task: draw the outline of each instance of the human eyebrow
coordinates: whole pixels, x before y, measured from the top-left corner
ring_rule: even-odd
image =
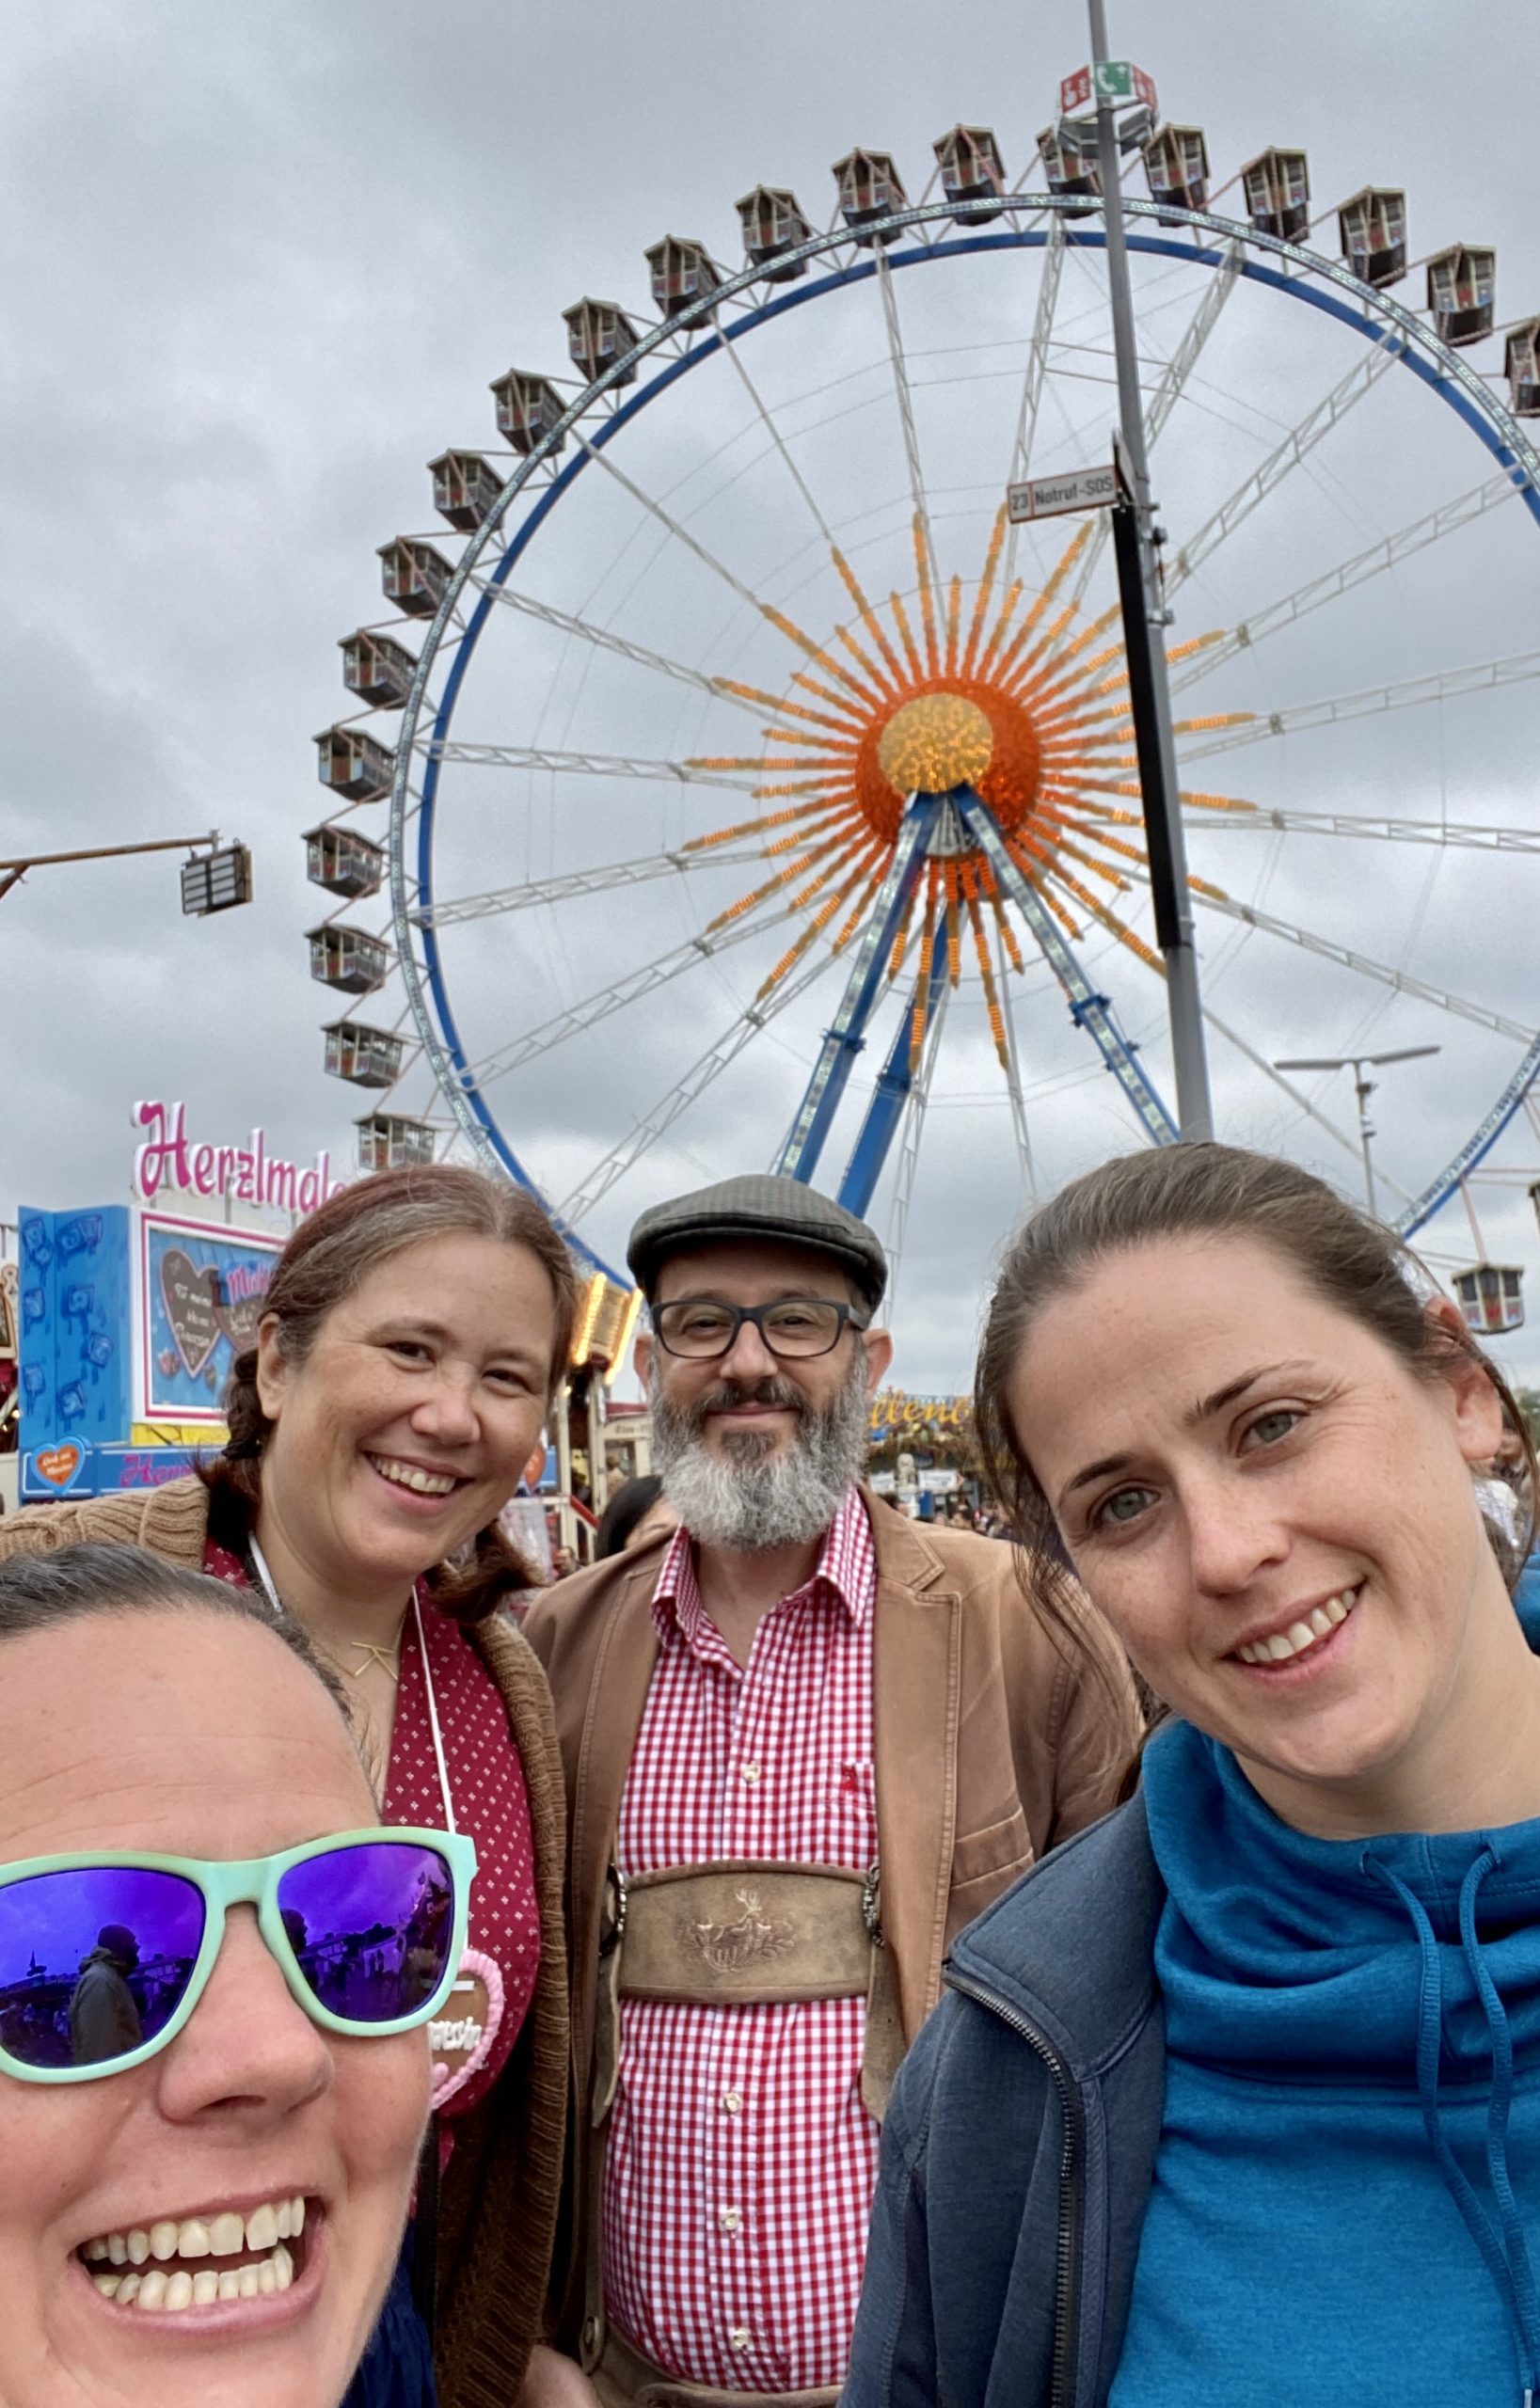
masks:
[[[1062,1506],[1072,1495],[1105,1477],[1128,1469],[1134,1462],[1133,1456],[1125,1452],[1100,1459],[1084,1467],[1071,1478],[1059,1492],[1057,1503]]]
[[[1197,1401],[1186,1416],[1187,1426],[1195,1427],[1223,1411],[1245,1396],[1247,1391],[1262,1381],[1284,1372],[1302,1370],[1307,1367],[1299,1361],[1282,1361],[1254,1368],[1208,1395]]]

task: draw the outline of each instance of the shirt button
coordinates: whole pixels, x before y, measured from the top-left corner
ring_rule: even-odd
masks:
[[[757,1782],[761,1774],[761,1767],[757,1762],[750,1761],[744,1763],[740,1768],[740,1777],[745,1783],[752,1785]]]
[[[729,2089],[722,2094],[722,2109],[730,2115],[739,2115],[743,2104],[741,2093],[735,2089]]]
[[[731,2345],[736,2351],[744,2352],[751,2348],[752,2337],[748,2328],[739,2326],[730,2329],[729,2337]]]
[[[741,2225],[741,2210],[738,2208],[731,2205],[719,2209],[719,2224],[722,2230],[730,2234],[738,2232]]]

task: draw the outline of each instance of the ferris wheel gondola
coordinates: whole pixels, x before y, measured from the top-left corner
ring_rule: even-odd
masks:
[[[414,654],[389,623],[344,639],[344,684],[366,710],[318,737],[322,781],[348,813],[382,813],[364,836],[339,816],[308,833],[310,873],[339,909],[310,938],[312,974],[346,995],[401,994],[393,1014],[327,1028],[327,1069],[389,1096],[358,1123],[365,1162],[422,1159],[439,1132],[545,1192],[596,1270],[605,1270],[640,1168],[673,1148],[698,1166],[706,1094],[718,1125],[803,1178],[843,1143],[842,1197],[865,1211],[890,1175],[889,1229],[908,1226],[927,1117],[970,1096],[991,1056],[999,1079],[1003,1207],[1134,1137],[1168,1142],[1162,994],[1105,523],[1021,530],[1002,508],[1006,483],[1097,456],[1112,414],[1096,161],[1060,119],[1038,144],[1047,191],[1011,187],[993,130],[960,124],[938,140],[932,190],[912,203],[890,153],[857,149],[834,165],[834,221],[818,233],[787,189],[761,184],[738,203],[744,267],[671,234],[645,250],[654,319],[587,295],[564,314],[577,387],[516,367],[491,386],[503,455],[454,447],[430,463],[434,506],[464,548],[407,533],[380,547],[387,601],[423,635]],[[1457,244],[1430,258],[1422,313],[1389,292],[1408,273],[1406,194],[1368,186],[1334,210],[1343,261],[1311,251],[1306,153],[1270,149],[1239,171],[1246,217],[1215,214],[1203,130],[1150,122],[1143,149],[1151,198],[1124,198],[1168,544],[1169,652],[1195,902],[1212,933],[1205,995],[1226,1133],[1326,1157],[1357,1147],[1322,1098],[1276,1069],[1280,1038],[1320,1039],[1324,1014],[1401,1037],[1437,1027],[1449,1084],[1382,1164],[1403,1228],[1418,1228],[1491,1151],[1540,1071],[1539,1017],[1521,974],[1516,887],[1540,826],[1416,794],[1405,746],[1377,772],[1347,731],[1494,696],[1523,708],[1540,652],[1471,651],[1474,613],[1428,565],[1459,551],[1540,591],[1540,463],[1518,420],[1540,413],[1539,319],[1506,329],[1506,401],[1463,355],[1495,330],[1495,253]],[[617,1027],[637,1068],[613,1097],[625,1131],[595,1162],[574,1159],[550,1067],[572,1064],[572,1091],[611,1067]],[[1349,621],[1373,682],[1310,690]],[[1258,770],[1236,794],[1202,763],[1250,749]],[[1454,1090],[1486,1097],[1484,1116],[1441,1141]],[[1253,361],[1271,343],[1288,385],[1258,396]],[[1291,769],[1306,738],[1318,747],[1302,800]],[[1487,454],[1479,483],[1458,465],[1474,438]],[[1399,591],[1392,642],[1380,622],[1388,578]],[[389,919],[367,926],[356,908],[378,891]],[[1119,1105],[1088,1100],[1100,1068]],[[1492,941],[1468,960],[1472,915]]]

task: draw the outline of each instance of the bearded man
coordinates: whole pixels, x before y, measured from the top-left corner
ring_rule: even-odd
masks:
[[[1132,1694],[1119,1662],[1082,1613],[1078,1645],[1065,1645],[1017,1585],[1009,1552],[964,1532],[912,1524],[863,1487],[871,1394],[889,1367],[893,1340],[872,1323],[887,1280],[882,1248],[867,1225],[792,1178],[748,1176],[654,1207],[636,1223],[627,1258],[651,1310],[636,1356],[652,1402],[654,1461],[679,1525],[673,1536],[576,1575],[533,1607],[525,1624],[554,1693],[568,1798],[576,2138],[569,2164],[573,2230],[556,2335],[604,2402],[683,2408],[748,2395],[832,2408],[848,2362],[885,2099],[900,2056],[934,2004],[950,1939],[1049,1846],[1108,1810],[1136,1739]],[[590,2398],[574,2367],[538,2353],[528,2400]]]

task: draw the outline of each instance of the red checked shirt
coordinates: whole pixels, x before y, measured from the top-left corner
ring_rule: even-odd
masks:
[[[637,2348],[676,2379],[754,2393],[835,2386],[846,2372],[876,2178],[879,2129],[859,2097],[866,2002],[862,1998],[726,2007],[623,2001],[620,2077],[611,2117],[603,2204],[608,2313]],[[652,1607],[660,1647],[621,1805],[616,1859],[624,1876],[730,1857],[833,1863],[865,1871],[878,1856],[871,1686],[876,1560],[865,1508],[852,1488],[830,1529],[815,1576],[762,1618],[746,1666],[739,1669],[701,1601],[691,1541],[680,1530],[665,1556]]]

